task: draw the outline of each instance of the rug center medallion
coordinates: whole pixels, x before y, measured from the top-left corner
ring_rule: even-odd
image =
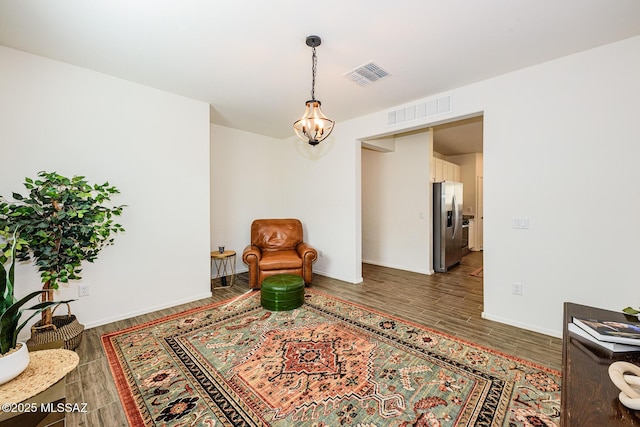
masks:
[[[281,375],[294,374],[318,375],[320,378],[332,375],[345,375],[341,372],[342,364],[338,359],[338,353],[333,349],[334,345],[339,345],[339,339],[332,339],[334,340],[317,342],[311,341],[300,341],[296,340],[283,343],[284,349],[284,360],[282,366],[283,370]]]
[[[401,395],[395,394],[383,396],[379,394],[378,386],[372,379],[371,370],[376,343],[360,336],[339,324],[323,324],[303,328],[270,330],[263,334],[261,342],[246,360],[235,368],[237,378],[258,392],[263,404],[274,413],[274,419],[284,418],[293,413],[302,418],[318,416],[317,409],[322,406],[335,406],[345,399],[369,400],[374,399],[380,403],[379,413],[389,416],[404,408],[404,400]]]

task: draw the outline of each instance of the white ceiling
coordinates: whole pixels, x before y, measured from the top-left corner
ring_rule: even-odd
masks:
[[[324,113],[337,121],[336,130],[342,121],[416,100],[501,74],[640,34],[640,0],[398,0],[391,2],[364,0],[326,0],[314,3],[284,0],[253,0],[235,1],[199,0],[1,0],[0,5],[0,44],[210,103],[214,123],[279,138],[293,135],[292,124],[302,114],[311,89],[311,50],[305,43],[306,35],[317,34],[324,40],[318,51],[316,98],[322,101]],[[361,87],[344,77],[345,73],[372,59],[393,75],[367,87]]]
[[[433,146],[434,151],[445,156],[473,153],[479,153],[483,152],[483,116],[476,117],[457,121],[437,126],[433,128]]]

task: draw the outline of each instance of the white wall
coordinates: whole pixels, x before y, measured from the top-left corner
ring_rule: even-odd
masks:
[[[2,159],[0,174],[0,194],[7,197],[14,191],[26,193],[22,184],[26,176],[33,177],[41,170],[54,171],[68,176],[83,175],[91,182],[108,182],[122,191],[112,202],[128,205],[120,221],[127,231],[116,236],[115,245],[105,248],[93,264],[84,264],[83,281],[61,286],[60,298],[77,298],[77,283],[89,285],[91,294],[73,303],[72,309],[82,323],[89,327],[209,296],[209,108],[206,104],[83,69],[0,46],[0,144]],[[21,265],[16,278],[18,296],[40,288],[39,277],[31,265]]]
[[[356,141],[346,146],[335,146],[333,135],[316,147],[311,147],[294,137],[280,140],[212,124],[211,131],[211,188],[211,247],[215,250],[220,243],[237,253],[236,267],[239,272],[248,270],[241,260],[241,253],[250,240],[250,227],[252,219],[286,217],[298,218],[302,222],[306,241],[323,253],[314,265],[314,272],[352,282],[361,281],[361,266],[354,267],[355,248],[354,239],[355,217],[353,212],[357,200],[354,192],[355,178],[353,167]]]
[[[640,297],[636,277],[640,228],[633,224],[640,213],[640,193],[638,189],[637,159],[640,155],[637,120],[640,115],[640,36],[621,42],[550,62],[477,85],[476,97],[483,97],[486,106],[484,144],[484,185],[485,313],[490,318],[559,335],[561,328],[562,302],[571,301],[617,310],[629,305],[640,306]],[[514,230],[510,228],[512,217],[529,217],[530,230]],[[510,295],[511,282],[522,282],[524,297]]]
[[[432,254],[430,237],[431,231],[430,175],[429,171],[431,146],[428,131],[395,137],[395,150],[391,152],[382,152],[366,149],[362,149],[362,256],[364,262],[411,271],[428,274],[432,273]]]
[[[236,251],[236,272],[247,271],[247,267],[242,261],[242,251],[250,242],[250,226],[253,219],[266,218],[289,217],[293,215],[287,208],[290,192],[286,191],[288,180],[293,179],[284,172],[280,161],[290,146],[281,140],[211,124],[211,250],[217,250],[219,245],[224,245],[226,249]]]

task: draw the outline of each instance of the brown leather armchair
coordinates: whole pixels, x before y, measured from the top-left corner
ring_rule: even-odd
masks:
[[[249,286],[254,289],[259,289],[263,280],[267,277],[279,274],[294,274],[302,277],[306,285],[310,285],[312,281],[312,264],[317,258],[317,251],[308,244],[303,242],[303,231],[301,222],[296,219],[257,219],[252,222],[251,229],[251,244],[246,247],[243,252],[243,262],[249,266]]]

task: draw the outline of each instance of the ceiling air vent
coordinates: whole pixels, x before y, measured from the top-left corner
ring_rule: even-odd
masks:
[[[419,103],[395,110],[389,111],[387,125],[395,125],[414,120],[423,119],[452,111],[452,95],[447,95],[437,98],[433,98]]]
[[[379,80],[383,78],[391,75],[390,73],[375,63],[371,61],[358,67],[346,73],[344,76],[348,78],[356,83],[361,86],[366,86]]]

